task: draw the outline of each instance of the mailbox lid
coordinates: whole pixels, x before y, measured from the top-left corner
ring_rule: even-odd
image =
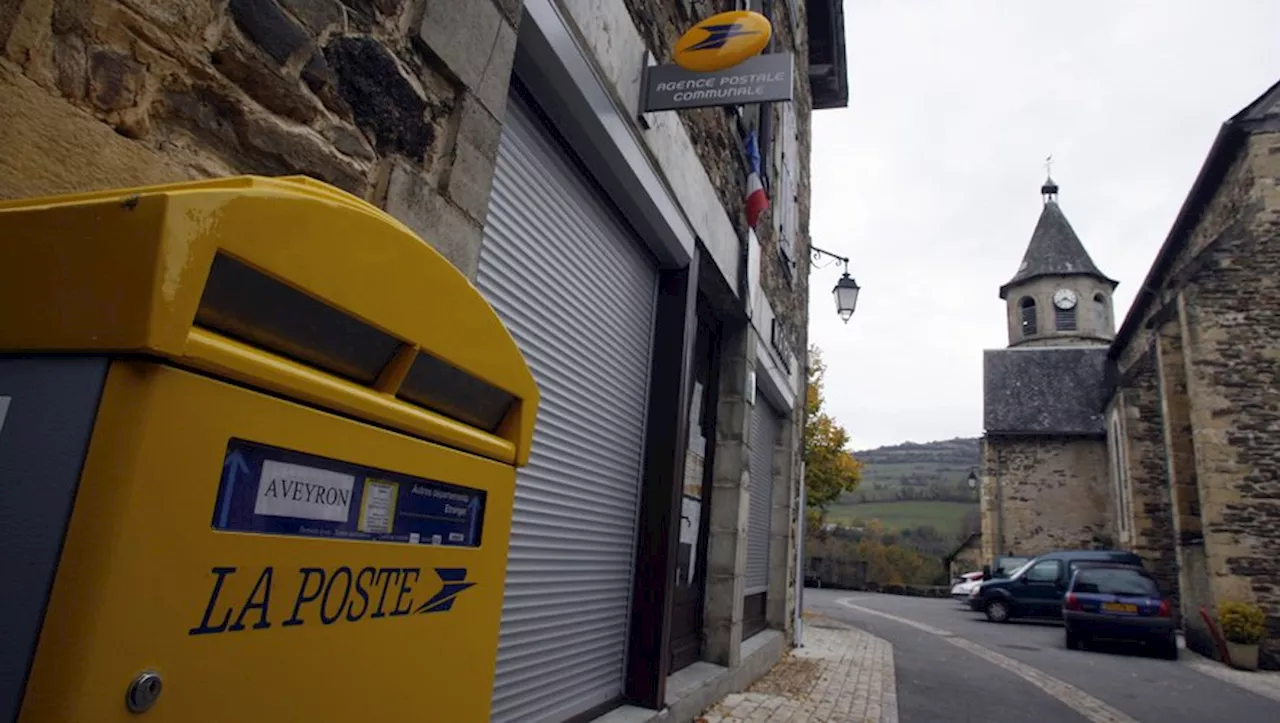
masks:
[[[192,331],[213,331],[376,390],[401,404],[421,406],[505,439],[514,446],[516,464],[527,463],[539,397],[535,381],[516,344],[495,312],[469,279],[427,243],[380,209],[340,190],[309,179],[269,179],[249,176],[0,203],[0,344],[0,350],[141,352],[177,360],[190,355]]]
[[[501,612],[515,468],[162,364],[118,361],[112,364],[25,698],[21,720],[136,721],[123,705],[125,689],[137,674],[152,669],[163,677],[163,692],[146,718],[156,721],[440,719],[462,721],[487,720]],[[215,517],[230,474],[246,475],[228,452],[241,440],[334,463],[435,482],[484,492],[483,530],[472,547],[321,538],[298,533],[220,531]],[[253,475],[239,484],[262,485]]]

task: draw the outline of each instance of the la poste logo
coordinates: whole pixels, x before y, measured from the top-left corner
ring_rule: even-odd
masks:
[[[691,28],[677,41],[673,56],[674,62],[684,69],[695,72],[714,72],[732,67],[760,53],[768,45],[772,30],[769,20],[759,13],[748,11],[731,11],[715,15],[700,22]]]

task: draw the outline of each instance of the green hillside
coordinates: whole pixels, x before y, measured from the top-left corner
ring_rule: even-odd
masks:
[[[854,456],[863,464],[862,481],[857,490],[841,498],[840,503],[934,500],[958,502],[972,501],[974,493],[967,485],[968,475],[980,465],[979,441],[975,438],[958,438],[950,440],[922,443],[911,442],[869,450],[855,452]]]
[[[959,537],[977,526],[977,491],[968,487],[968,475],[980,466],[979,440],[975,438],[958,438],[926,443],[906,443],[857,452],[853,454],[862,464],[862,481],[855,492],[845,494],[827,512],[827,522],[853,527],[874,519],[890,530],[907,530],[929,525],[946,537]]]
[[[926,526],[934,527],[940,535],[950,538],[958,537],[962,531],[966,513],[976,510],[976,505],[956,502],[925,501],[879,502],[856,504],[836,503],[827,512],[827,522],[849,527],[858,527],[872,520],[877,520],[889,531],[898,531]]]

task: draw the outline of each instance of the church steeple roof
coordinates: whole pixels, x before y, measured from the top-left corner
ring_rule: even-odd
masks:
[[[1057,203],[1058,186],[1050,176],[1040,189],[1044,199],[1044,206],[1018,270],[1012,279],[1000,288],[1000,298],[1006,298],[1009,288],[1037,277],[1052,275],[1081,275],[1090,276],[1115,286],[1119,283],[1104,275],[1095,265]]]

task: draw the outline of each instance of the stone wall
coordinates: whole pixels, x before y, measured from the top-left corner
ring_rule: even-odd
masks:
[[[986,562],[980,541],[976,541],[957,552],[950,563],[948,573],[953,578],[967,572],[979,571]]]
[[[1191,263],[1179,292],[1188,392],[1207,561],[1215,602],[1232,599],[1256,600],[1268,612],[1269,641],[1264,647],[1264,662],[1270,667],[1280,667],[1280,438],[1275,431],[1280,428],[1280,344],[1280,133],[1254,134],[1244,148],[1236,177],[1218,192],[1231,212],[1214,226],[1203,220],[1195,236],[1213,234]]]
[[[304,174],[330,183],[387,208],[468,274],[475,273],[520,13],[520,0],[219,0],[9,0],[0,15],[0,145],[0,198],[21,197],[246,173],[269,175]]]
[[[762,215],[756,229],[761,245],[761,283],[776,315],[784,321],[792,348],[801,358],[807,342],[804,332],[807,316],[810,185],[810,139],[812,100],[807,78],[807,39],[794,37],[789,13],[797,13],[797,27],[806,28],[805,3],[795,1],[765,0],[772,3],[775,52],[792,52],[795,56],[795,85],[793,102],[799,133],[799,166],[794,189],[770,188],[771,210]],[[739,237],[745,240],[747,233],[744,204],[748,166],[733,107],[716,107],[678,111],[681,119]],[[681,34],[696,22],[715,13],[736,9],[733,0],[700,0],[696,2],[673,2],[669,0],[625,0],[632,18],[657,62],[670,62],[671,50]],[[799,218],[799,238],[795,239],[795,269],[785,269],[778,252],[778,239],[771,214],[783,193],[795,193]],[[775,138],[780,128],[780,108],[771,108]],[[762,148],[762,164],[770,165],[772,154],[768,148]]]
[[[1149,345],[1149,330],[1157,316],[1168,316],[1170,307],[1174,305],[1183,279],[1197,257],[1237,219],[1242,208],[1248,203],[1252,176],[1246,155],[1242,155],[1229,168],[1215,195],[1199,213],[1199,220],[1183,248],[1176,254],[1168,272],[1161,279],[1153,279],[1151,286],[1157,295],[1156,301],[1139,310],[1136,321],[1138,330],[1124,346],[1116,350],[1119,363],[1122,368],[1129,368],[1139,355],[1144,354]]]
[[[1022,437],[987,435],[983,447],[983,557],[988,560],[996,554],[1036,555],[1053,550],[1110,547],[1115,544],[1111,534],[1110,504],[1106,444],[1102,439],[1060,437]]]
[[[1122,438],[1116,442],[1123,445],[1123,460],[1127,465],[1123,507],[1131,522],[1126,546],[1141,556],[1164,592],[1173,596],[1174,609],[1178,609],[1179,571],[1165,447],[1165,431],[1155,353],[1154,347],[1132,367],[1123,371],[1116,401]]]
[[[1038,346],[1101,345],[1110,342],[1115,336],[1111,285],[1092,277],[1074,276],[1052,276],[1033,279],[1009,291],[1006,307],[1009,346]],[[1060,288],[1068,288],[1076,292],[1076,329],[1060,331],[1056,329],[1056,308],[1053,302],[1054,293]],[[1029,296],[1036,304],[1036,335],[1023,335],[1021,323],[1022,317],[1020,305]],[[1103,302],[1094,301],[1099,295]]]
[[[1122,370],[1139,368],[1152,345],[1156,348],[1160,410],[1163,417],[1165,472],[1188,645],[1212,655],[1212,645],[1198,613],[1226,600],[1255,601],[1267,611],[1269,638],[1262,655],[1265,667],[1280,667],[1280,444],[1273,430],[1280,429],[1280,363],[1274,351],[1280,347],[1280,231],[1280,132],[1259,132],[1248,139],[1205,206],[1166,273],[1151,281],[1158,298],[1139,312],[1139,332],[1115,352]],[[1135,399],[1146,407],[1151,397],[1143,384]],[[1130,474],[1144,474],[1138,463],[1130,459]],[[1126,388],[1126,401],[1136,393]]]

